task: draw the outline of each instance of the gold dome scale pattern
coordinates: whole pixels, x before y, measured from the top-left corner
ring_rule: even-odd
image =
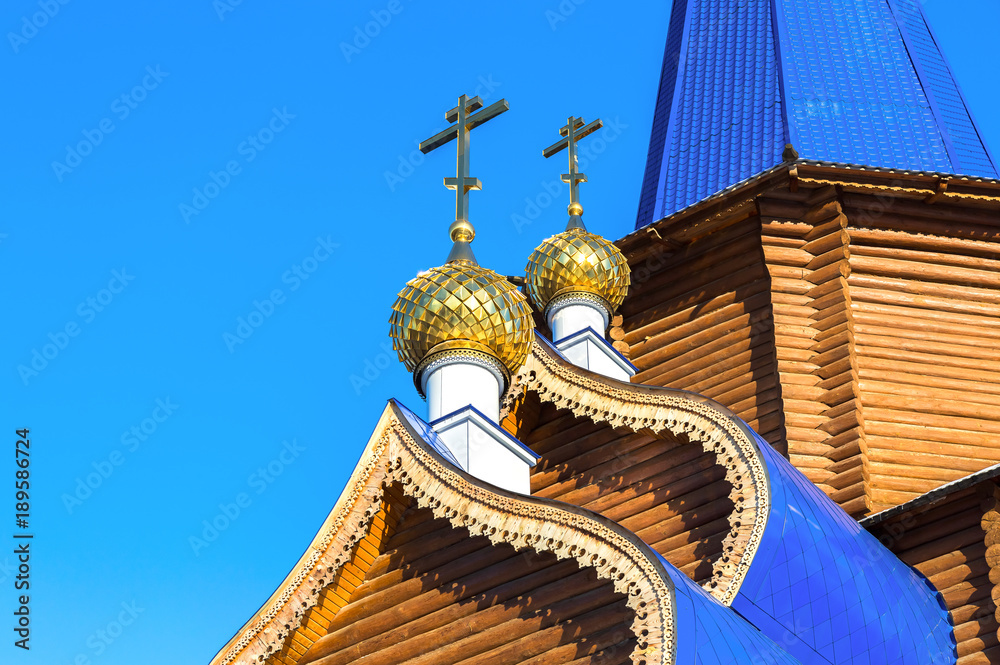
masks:
[[[524,363],[530,351],[534,325],[530,308],[524,296],[507,280],[493,271],[464,260],[429,269],[408,282],[393,305],[390,322],[393,345],[400,359],[411,372],[436,350],[460,348],[480,351],[497,358],[512,373],[516,373]]]
[[[573,293],[587,293],[598,297],[608,306],[610,315],[623,303],[630,284],[630,271],[626,260],[618,248],[611,242],[582,228],[572,228],[545,240],[537,247],[529,258],[526,270],[526,290],[533,303],[542,311],[556,298]]]

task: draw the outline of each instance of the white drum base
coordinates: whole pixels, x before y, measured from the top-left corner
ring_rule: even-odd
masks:
[[[530,482],[530,470],[540,458],[504,430],[471,407],[466,408],[431,423],[433,428],[458,462],[462,469],[479,479],[505,490],[527,495],[531,493]]]
[[[605,336],[609,322],[608,312],[594,300],[582,295],[569,295],[561,302],[557,299],[546,312],[554,345],[569,362],[592,371],[619,380],[627,382],[636,374],[636,368],[607,342]]]
[[[497,370],[487,367],[485,362],[481,363],[469,361],[460,356],[443,359],[440,363],[433,363],[421,377],[421,385],[428,402],[428,421],[432,422],[448,414],[470,405],[474,407],[492,421],[499,421],[500,400],[502,389],[502,377]]]
[[[565,358],[576,365],[597,373],[628,383],[636,373],[636,368],[606,341],[605,337],[599,337],[593,330],[588,328],[556,342],[555,345]]]
[[[584,329],[590,328],[602,336],[606,333],[609,322],[607,314],[599,307],[577,301],[573,301],[564,305],[557,304],[550,309],[547,317],[553,340],[560,340]]]

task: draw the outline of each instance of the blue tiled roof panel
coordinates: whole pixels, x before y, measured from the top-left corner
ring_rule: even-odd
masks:
[[[401,412],[408,423],[421,437],[425,442],[450,463],[459,469],[463,468],[456,459],[451,451],[441,439],[437,432],[426,422],[398,401],[394,399],[392,401]]]
[[[674,0],[636,227],[641,227],[780,163],[785,143],[792,143],[802,158],[869,166],[997,177],[997,170],[979,136],[959,90],[923,16],[917,0]]]
[[[781,43],[787,99],[793,119],[791,141],[803,156],[818,160],[946,172],[952,170],[945,144],[892,15],[885,0],[776,0],[783,29]]]
[[[772,505],[761,544],[733,607],[802,662],[838,665],[858,663],[898,663],[902,665],[954,664],[957,658],[948,615],[938,594],[922,578],[890,552],[758,436],[757,442],[767,466]]]
[[[674,585],[674,593],[677,622],[676,631],[678,635],[676,661],[677,665],[728,665],[736,663],[750,663],[756,665],[797,665],[801,662],[790,655],[772,640],[731,609],[720,603],[663,558],[659,557]]]
[[[639,211],[640,218],[652,217],[656,201],[657,181],[660,171],[669,114],[656,112],[654,118],[643,181]],[[672,14],[668,32],[668,40],[665,51],[656,105],[657,109],[670,108],[675,87],[678,61],[674,56],[679,50],[682,37],[686,6],[682,2]]]
[[[890,0],[890,7],[899,23],[907,48],[913,52],[919,75],[938,114],[943,129],[951,145],[957,170],[963,173],[991,177],[997,177],[997,168],[980,136],[955,80],[926,22],[920,3],[915,0]]]
[[[680,50],[674,58],[679,64],[674,94],[662,99],[656,114],[668,117],[654,207],[648,221],[661,217],[664,209],[676,210],[691,204],[743,178],[743,173],[759,172],[779,162],[784,139],[776,54],[769,3],[727,0],[693,0],[686,5],[686,35],[678,42]],[[729,57],[714,57],[720,53],[728,53]]]

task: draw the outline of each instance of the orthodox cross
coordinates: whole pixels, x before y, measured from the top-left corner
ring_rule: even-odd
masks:
[[[419,144],[419,149],[425,154],[457,138],[457,157],[456,178],[444,178],[444,185],[449,189],[456,190],[456,223],[463,222],[468,224],[468,191],[473,190],[481,190],[481,181],[469,176],[470,162],[470,134],[471,130],[510,109],[504,98],[482,110],[483,104],[478,96],[470,98],[463,94],[459,98],[458,106],[446,112],[446,121],[456,123],[450,127]]]
[[[602,120],[598,119],[585,125],[582,117],[575,117],[571,116],[564,127],[560,128],[560,135],[566,137],[543,150],[543,157],[548,158],[568,147],[569,167],[569,173],[561,174],[562,181],[569,183],[571,202],[568,209],[570,215],[582,215],[583,209],[579,201],[579,183],[587,181],[586,175],[578,171],[576,142],[604,126]]]

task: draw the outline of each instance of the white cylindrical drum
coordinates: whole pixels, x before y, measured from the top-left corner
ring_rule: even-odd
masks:
[[[568,298],[550,305],[547,314],[548,323],[552,332],[552,342],[557,342],[581,330],[591,328],[601,337],[605,336],[609,322],[609,317],[606,310],[590,299],[578,298]]]
[[[503,389],[503,374],[487,362],[470,356],[455,355],[443,357],[430,363],[422,372],[420,378],[422,391],[427,398],[430,422],[470,405],[495,423],[499,421],[500,400]]]

